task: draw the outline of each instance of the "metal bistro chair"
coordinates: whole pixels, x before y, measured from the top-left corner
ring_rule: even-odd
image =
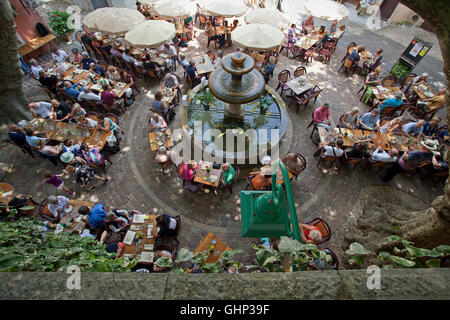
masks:
[[[322,235],[322,240],[315,244],[321,244],[326,242],[330,240],[331,238],[331,229],[328,224],[323,219],[319,218],[316,218],[310,221],[306,222],[305,223],[305,224],[317,227],[321,233]]]
[[[238,180],[240,174],[240,170],[237,166],[235,169],[235,176],[234,180],[232,184],[226,186],[226,187],[229,191],[229,196],[231,196],[233,192],[233,186]]]
[[[329,162],[330,163],[330,167],[337,161],[341,162],[340,163],[338,170],[342,168],[343,163],[340,158],[341,157],[333,156],[325,156],[324,153],[324,149],[325,148],[321,147],[314,153],[314,157],[317,157],[318,155],[317,164],[317,168],[319,168],[320,163],[323,161]]]
[[[302,76],[307,73],[306,68],[301,66],[302,67],[298,67],[294,72],[294,78],[296,78]]]
[[[283,70],[279,73],[278,78],[278,85],[276,89],[277,92],[279,88],[280,90],[281,88],[281,95],[280,93],[281,97],[283,93],[285,91],[291,90],[286,84],[286,83],[290,78],[290,71],[288,70]]]
[[[293,98],[291,102],[289,103],[288,107],[290,107],[293,102],[294,104],[294,101],[297,105],[296,113],[298,113],[299,107],[302,105],[304,105],[306,110],[308,102],[310,101],[311,97],[305,97],[293,96]]]

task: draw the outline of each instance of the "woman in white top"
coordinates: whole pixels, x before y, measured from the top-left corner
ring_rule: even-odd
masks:
[[[351,111],[344,114],[341,119],[340,124],[342,128],[350,128],[348,129],[356,128],[359,109],[356,107],[354,107]]]
[[[153,131],[159,129],[167,127],[167,124],[161,116],[156,113],[151,112],[150,117],[149,129]]]

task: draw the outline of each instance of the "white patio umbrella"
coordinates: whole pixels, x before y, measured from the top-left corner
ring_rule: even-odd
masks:
[[[191,16],[195,15],[196,11],[196,7],[195,3],[190,1],[184,0],[176,0],[172,1],[164,1],[159,3],[154,6],[154,10],[158,16],[164,19],[168,19],[172,18],[177,19],[182,19]]]
[[[109,7],[105,7],[107,8],[100,8],[95,10],[91,12],[85,16],[82,22],[85,27],[90,31],[96,31],[96,27],[95,23],[99,17],[100,17],[108,11]]]
[[[256,9],[249,12],[244,18],[246,22],[250,24],[253,23],[267,24],[279,29],[289,24],[290,20],[288,16],[276,9]]]
[[[175,27],[173,24],[163,20],[149,20],[139,25],[132,30],[128,31],[125,35],[125,41],[131,45],[137,47],[144,48],[151,47],[155,47],[159,46],[169,40],[173,39],[176,33]]]
[[[249,8],[245,6],[242,0],[211,0],[212,1],[205,2],[203,7],[204,11],[214,16],[225,17],[223,18],[239,17],[245,14]]]
[[[165,1],[169,1],[167,0],[140,0],[141,4],[150,6],[154,6],[159,3]]]
[[[306,14],[306,10],[304,5],[306,4],[307,0],[296,0],[294,1],[282,1],[281,4],[281,11],[290,17],[293,18],[297,19],[301,14]]]
[[[272,26],[265,24],[259,24],[255,23],[237,27],[231,34],[231,38],[234,42],[243,47],[253,50],[261,51],[266,50],[274,49],[282,45],[285,38],[282,32],[278,29]]]
[[[349,12],[347,8],[343,5],[337,2],[328,0],[308,0],[305,5],[306,12],[311,15],[315,17],[330,21],[335,20],[341,21],[345,19],[349,16]]]
[[[133,9],[123,8],[107,8],[103,14],[97,16],[95,24],[97,30],[103,33],[113,35],[118,35],[123,34],[137,26],[145,21],[145,17],[138,11]]]

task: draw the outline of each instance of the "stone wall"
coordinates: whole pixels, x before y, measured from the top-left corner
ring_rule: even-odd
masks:
[[[70,299],[128,299],[179,300],[216,299],[220,300],[231,299],[279,299],[283,300],[294,299],[324,299],[328,300],[347,299],[450,299],[450,269],[397,269],[393,270],[381,270],[381,289],[368,290],[366,283],[368,275],[365,270],[324,271],[287,273],[208,274],[178,274],[98,273],[81,273],[80,290],[67,290],[67,280],[71,275],[64,273],[0,273],[0,299],[49,299],[53,300]]]

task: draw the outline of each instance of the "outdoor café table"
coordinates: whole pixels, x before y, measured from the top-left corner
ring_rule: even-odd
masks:
[[[400,151],[401,152],[406,152],[411,148],[415,150],[420,150],[421,148],[420,139],[415,138],[411,138],[404,135],[394,134],[388,134],[389,140],[392,147]]]
[[[72,139],[74,144],[82,144],[86,138],[90,137],[92,133],[91,130],[84,127],[79,126],[75,124],[60,122],[59,126],[53,133],[49,139],[58,141],[63,142],[67,139]]]
[[[226,27],[222,26],[217,26],[216,28],[216,32],[218,35],[222,35],[231,33],[231,26]]]
[[[426,83],[418,84],[413,84],[412,87],[415,93],[420,99],[424,99],[431,98],[435,96],[435,94],[432,90],[428,83],[424,82]]]
[[[0,203],[2,203],[6,205],[13,199],[13,195],[14,189],[10,184],[2,182],[0,182]]]
[[[213,188],[217,188],[219,187],[222,171],[222,169],[217,169],[213,168],[213,163],[211,162],[204,161],[200,161],[198,165],[194,179],[194,182],[202,184]],[[210,172],[208,173],[206,168],[208,167],[210,168]],[[214,182],[212,178],[210,177],[215,177]]]
[[[86,223],[79,214],[78,211],[82,206],[86,206],[91,210],[95,205],[96,203],[86,201],[78,200],[70,200],[69,203],[73,208],[68,212],[66,211],[61,219],[58,224],[65,225],[64,231],[70,231],[75,232],[79,234],[82,232],[86,225]],[[48,210],[47,205],[44,210]]]
[[[306,50],[310,49],[319,39],[319,35],[318,34],[316,35],[304,35],[300,36],[299,40],[294,44],[295,46],[303,49]]]
[[[84,143],[90,146],[101,146],[101,150],[106,144],[106,139],[114,132],[110,131],[108,131],[96,129],[93,131],[91,131],[91,135],[84,141]]]
[[[208,55],[204,54],[202,55],[196,56],[192,58],[196,68],[198,76],[199,75],[209,73],[213,71],[214,71],[214,66],[211,61],[211,60]]]
[[[152,151],[156,151],[160,148],[159,147],[163,145],[167,148],[172,148],[174,144],[173,145],[173,140],[171,135],[171,131],[168,127],[165,131],[163,130],[159,130],[155,132],[150,132],[149,135],[150,146]]]
[[[112,88],[112,92],[120,98],[122,97],[127,89],[130,88],[130,84],[106,79],[92,72],[75,68],[72,67],[63,74],[63,79],[71,81],[72,83],[76,83],[82,86],[82,87],[87,86],[92,90],[96,91],[101,92],[103,91],[101,83],[102,81],[106,81]],[[96,83],[92,82],[95,81]]]
[[[57,121],[49,119],[37,118],[35,118],[28,122],[27,127],[35,132],[45,133],[51,136],[54,132],[61,124],[61,122],[57,122]]]
[[[204,263],[215,263],[220,259],[221,255],[224,251],[229,251],[232,249],[211,233],[209,232],[206,237],[202,240],[194,252],[195,253],[203,252],[207,257]],[[213,245],[211,240],[215,240],[216,243]],[[210,253],[210,244],[213,250]]]
[[[161,85],[158,90],[159,91],[161,92],[163,96],[162,99],[166,101],[169,106],[173,101],[174,98],[177,94],[177,90],[174,90],[170,88],[167,88]]]
[[[367,61],[371,60],[373,57],[372,53],[370,53],[370,52],[366,50],[361,53],[360,54],[360,60],[364,62]]]
[[[137,214],[133,215],[133,219],[123,241],[125,245],[123,252],[123,256],[131,259],[135,258],[142,264],[153,264],[153,254],[155,239],[151,234],[152,227],[155,222],[156,215],[146,214]],[[142,237],[140,238],[138,233],[141,233]]]
[[[276,183],[280,184],[284,184],[284,180],[281,169],[278,165],[278,169],[276,179]],[[293,178],[293,174],[289,168],[287,168],[288,175],[290,180]],[[269,164],[260,168],[261,172],[264,169],[270,169],[271,167],[271,165]]]
[[[394,96],[396,92],[401,92],[403,96],[402,95],[402,100],[406,100],[406,98],[402,91],[397,87],[384,87],[380,85],[379,85],[375,87],[372,87],[372,91],[375,96],[377,100],[382,101],[390,98],[394,98],[396,96]]]
[[[317,82],[306,76],[301,76],[286,82],[286,86],[287,86],[297,95],[299,95],[312,88],[317,85]],[[302,81],[301,83],[299,82]]]
[[[320,127],[318,129],[320,140],[323,143],[328,143],[334,140],[338,136],[343,139],[343,146],[351,148],[357,143],[361,141],[372,142],[376,147],[381,147],[383,150],[388,151],[392,148],[387,134],[374,131],[356,129],[352,129],[340,128],[342,129],[337,128],[333,131],[327,131],[326,128]]]

